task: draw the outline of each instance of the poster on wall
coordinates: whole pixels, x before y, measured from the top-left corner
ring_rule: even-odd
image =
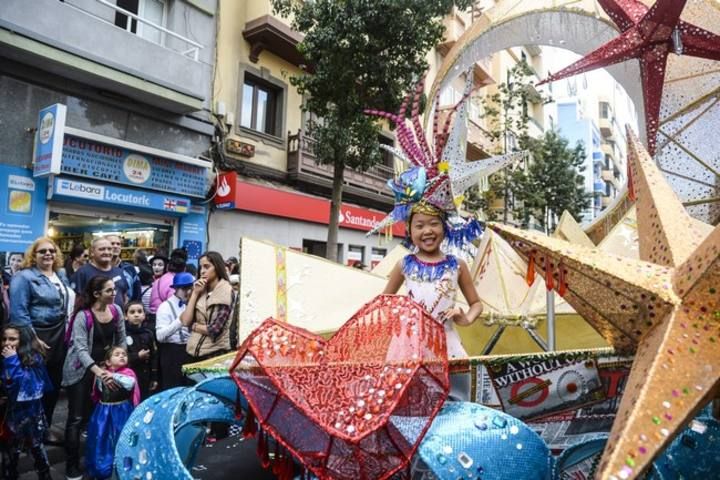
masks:
[[[188,256],[188,261],[196,265],[200,255],[204,252],[204,248],[207,236],[206,232],[207,224],[207,211],[205,207],[196,205],[192,205],[188,214],[180,220],[179,231],[179,245],[187,250]]]
[[[33,178],[33,174],[30,170],[12,166],[0,165],[0,252],[24,252],[33,241],[44,234],[46,214],[46,202],[47,180],[42,178]]]
[[[581,406],[602,401],[605,397],[602,382],[594,359],[581,360],[553,358],[537,358],[513,361],[491,366],[488,370],[504,411],[519,419],[530,420],[559,414],[566,411],[576,409]]]
[[[33,173],[33,177],[46,177],[52,174],[59,174],[60,172],[62,149],[67,109],[65,105],[59,104],[55,104],[44,108],[39,112],[38,117],[37,131],[34,148]]]

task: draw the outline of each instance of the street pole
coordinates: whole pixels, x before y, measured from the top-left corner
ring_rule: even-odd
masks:
[[[555,326],[554,294],[554,289],[550,289],[546,291],[547,331],[547,341],[548,351],[556,351]]]

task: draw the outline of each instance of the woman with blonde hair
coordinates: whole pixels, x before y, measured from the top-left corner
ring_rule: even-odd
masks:
[[[20,270],[13,276],[10,286],[10,323],[20,326],[27,326],[33,331],[45,353],[45,363],[53,387],[52,391],[45,394],[43,398],[43,405],[48,424],[52,424],[52,418],[62,380],[62,370],[66,354],[66,349],[64,340],[67,318],[74,305],[75,295],[63,270],[63,256],[55,242],[50,237],[40,237],[33,242],[27,250]]]

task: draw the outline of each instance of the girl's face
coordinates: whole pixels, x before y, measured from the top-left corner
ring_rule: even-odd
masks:
[[[410,224],[410,230],[412,243],[420,249],[423,253],[430,254],[436,254],[444,237],[443,220],[439,217],[416,212],[412,217]]]
[[[23,255],[21,254],[14,254],[10,256],[8,263],[13,273],[15,273],[20,267],[22,263],[23,259]]]
[[[80,257],[77,258],[77,260],[80,265],[84,265],[87,261],[89,257],[89,252],[86,248],[83,253]]]
[[[158,276],[164,273],[165,267],[165,262],[162,260],[153,260],[152,264],[151,265],[154,276]]]
[[[116,348],[112,352],[108,361],[109,367],[116,369],[121,368],[127,366],[128,360],[127,352],[120,348]]]
[[[143,306],[138,304],[132,304],[128,309],[126,316],[128,321],[133,325],[138,326],[142,324],[145,319],[145,314]]]
[[[2,343],[2,347],[14,347],[15,349],[19,348],[20,340],[20,335],[19,331],[13,328],[6,328],[3,333]]]
[[[208,261],[207,257],[202,257],[199,261],[200,273],[200,277],[204,279],[208,282],[212,282],[218,278],[214,265]]]
[[[55,246],[51,243],[47,242],[40,242],[35,250],[35,259],[37,267],[41,269],[52,269],[57,253]]]
[[[116,289],[113,281],[110,280],[105,283],[100,291],[95,293],[97,301],[105,305],[108,305],[114,302],[115,297],[116,293]]]

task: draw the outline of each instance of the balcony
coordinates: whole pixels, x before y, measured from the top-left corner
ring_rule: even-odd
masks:
[[[494,78],[492,76],[492,66],[491,57],[486,57],[475,63],[473,67],[474,83],[476,88],[482,87],[496,83]]]
[[[300,183],[319,186],[332,189],[334,166],[317,163],[314,150],[317,141],[300,130],[294,135],[288,133],[287,169],[290,180]],[[394,173],[393,168],[383,165],[375,165],[364,171],[346,169],[344,176],[344,192],[365,199],[370,199],[385,205],[393,204],[393,197],[387,185],[387,180],[393,177]]]
[[[258,62],[260,53],[265,50],[300,68],[306,68],[306,63],[296,46],[303,40],[304,36],[291,28],[285,23],[270,14],[266,14],[247,22],[242,33],[244,39],[249,42],[251,47],[249,58],[254,63]]]
[[[599,120],[599,128],[603,137],[607,138],[611,138],[613,135],[613,127],[611,118],[602,118],[602,116]]]
[[[204,45],[122,9],[105,0],[34,0],[31,8],[26,0],[3,0],[0,10],[0,49],[5,57],[92,87],[176,113],[186,113],[201,110],[203,102],[209,95],[212,70],[213,48],[203,49]],[[194,38],[206,39],[208,46],[214,37],[214,19],[187,6],[183,6],[193,27]],[[133,31],[115,25],[119,16],[132,26]]]
[[[613,197],[609,196],[603,196],[601,199],[601,204],[603,209],[607,208],[612,203],[613,199]]]
[[[436,49],[441,55],[446,56],[464,32],[466,28],[465,22],[460,17],[457,13],[454,12],[444,18],[442,23],[445,28],[445,34],[443,40],[437,45]]]

